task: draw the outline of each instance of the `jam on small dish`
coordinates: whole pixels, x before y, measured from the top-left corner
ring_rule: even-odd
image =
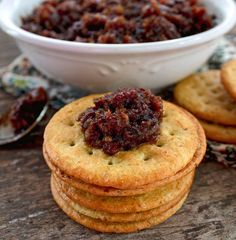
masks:
[[[15,132],[18,133],[26,129],[32,125],[36,120],[39,115],[47,103],[48,99],[47,93],[46,92],[44,88],[40,87],[31,91],[18,99],[16,101],[11,108],[9,115],[9,118],[13,128],[14,128]]]
[[[210,29],[214,26],[214,17],[208,13],[207,9],[197,0],[47,0],[34,10],[32,14],[22,19],[22,28],[30,32],[43,36],[62,40],[92,43],[120,44],[121,43],[138,43],[151,42],[175,39],[200,33]]]
[[[94,107],[89,108],[78,117],[84,134],[85,141],[89,146],[102,149],[106,154],[113,155],[122,150],[128,150],[138,146],[144,143],[155,143],[160,133],[160,126],[163,115],[163,104],[161,98],[152,94],[149,90],[141,89],[123,89],[94,100]]]

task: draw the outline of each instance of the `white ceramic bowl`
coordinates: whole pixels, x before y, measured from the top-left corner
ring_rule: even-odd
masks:
[[[233,27],[236,22],[236,9],[234,0],[202,0],[211,13],[215,14],[219,20],[218,25],[209,31],[180,39],[160,42],[132,44],[92,44],[64,41],[47,38],[36,35],[23,30],[19,27],[21,17],[31,12],[43,0],[32,0],[28,1],[14,0],[2,0],[0,7],[0,22],[2,29],[14,38],[22,51],[32,62],[35,66],[48,76],[60,81],[74,85],[96,92],[112,90],[122,87],[144,87],[154,90],[174,83],[190,74],[204,64],[214,51],[217,46],[218,40]]]

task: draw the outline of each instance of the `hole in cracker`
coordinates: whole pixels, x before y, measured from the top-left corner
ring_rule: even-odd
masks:
[[[174,136],[176,134],[173,132],[168,133],[171,135],[169,136]]]
[[[214,86],[210,89],[212,93],[217,94],[222,92],[222,87],[220,86]]]
[[[73,127],[75,125],[73,121],[69,121],[71,122],[68,122],[68,126]]]
[[[206,105],[208,105],[212,102],[211,101],[206,99],[205,102]]]
[[[218,94],[219,90],[218,92],[218,89],[213,89],[212,92],[214,94]]]
[[[108,163],[108,165],[111,165],[109,166],[113,165],[113,163],[111,159]]]
[[[230,112],[234,110],[235,108],[236,107],[232,105],[228,105],[227,107],[226,105],[226,110],[230,111]]]
[[[149,156],[145,156],[143,159],[143,161],[147,161],[151,159]]]
[[[211,82],[206,81],[205,85],[206,83],[206,87],[207,85],[209,87],[213,85],[213,83]]]
[[[71,146],[69,147],[71,147],[75,146],[75,142],[73,141],[71,141],[69,145]]]
[[[160,148],[164,146],[166,144],[162,142],[158,142],[160,143],[157,143],[157,147],[161,147]]]
[[[88,149],[87,151],[88,155],[93,155],[93,150],[92,149]]]
[[[219,95],[217,99],[222,102],[223,101],[225,101],[225,96],[220,95],[220,97]]]

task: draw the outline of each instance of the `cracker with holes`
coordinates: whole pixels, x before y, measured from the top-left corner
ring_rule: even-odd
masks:
[[[226,90],[232,97],[236,102],[236,60],[231,60],[223,65],[221,71],[221,79],[224,86]]]
[[[168,102],[162,101],[160,97],[156,97],[149,91],[142,89],[127,89],[104,95],[93,95],[82,98],[66,106],[56,113],[50,121],[45,130],[44,137],[43,151],[45,159],[52,172],[52,179],[51,186],[54,199],[65,212],[76,221],[88,227],[99,231],[112,232],[130,232],[156,225],[171,216],[183,203],[191,186],[196,168],[203,158],[206,150],[206,141],[204,131],[198,121],[189,113],[177,106]]]
[[[221,83],[221,76],[220,71],[216,70],[212,70],[207,72],[195,74],[183,80],[175,87],[174,94],[177,103],[194,114],[196,116],[201,119],[215,123],[223,125],[227,125],[236,126],[236,105],[233,99],[229,95]]]
[[[44,136],[44,147],[51,160],[54,165],[70,176],[80,179],[85,182],[101,186],[125,189],[134,189],[146,184],[150,184],[164,179],[174,175],[188,164],[192,159],[199,145],[199,139],[196,124],[186,112],[173,104],[165,102],[164,105],[165,116],[162,124],[160,138],[153,144],[143,144],[138,147],[125,151],[121,151],[112,156],[104,153],[102,149],[91,148],[85,143],[80,124],[77,120],[78,115],[93,104],[94,96],[89,96],[81,99],[68,105],[59,111],[51,120],[46,128]],[[71,121],[75,122],[73,126],[67,123]]]

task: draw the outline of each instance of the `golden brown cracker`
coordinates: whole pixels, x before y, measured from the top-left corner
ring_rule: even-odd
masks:
[[[224,86],[226,90],[236,102],[236,60],[231,60],[223,65],[221,69],[221,79]]]
[[[174,95],[177,103],[183,107],[191,112],[199,118],[216,123],[226,125],[232,125],[236,126],[236,105],[232,98],[228,94],[221,83],[221,77],[220,71],[216,70],[212,70],[207,72],[195,74],[183,80],[175,86]]]
[[[211,140],[213,140],[219,142],[232,144],[236,144],[236,127],[223,126],[223,125],[216,124],[199,120],[205,130],[207,138]]]
[[[58,168],[53,165],[44,147],[43,150],[45,159],[49,167],[57,177],[58,177],[63,181],[74,187],[92,194],[102,196],[131,196],[148,192],[152,191],[158,187],[165,185],[169,183],[177,180],[186,175],[197,167],[203,158],[205,154],[206,148],[206,139],[204,131],[202,127],[195,118],[193,120],[196,124],[198,129],[199,143],[199,147],[195,154],[193,158],[186,167],[179,171],[177,174],[170,177],[154,183],[142,186],[136,189],[120,189],[108,187],[102,187],[97,185],[89,184],[80,180],[67,175]]]
[[[81,131],[80,124],[76,120],[79,114],[89,107],[93,105],[93,99],[99,95],[82,98],[68,105],[55,114],[46,128],[44,136],[44,146],[53,164],[67,175],[81,180],[84,182],[105,187],[111,187],[121,189],[134,189],[144,185],[163,180],[174,175],[189,164],[199,146],[199,142],[197,128],[195,123],[189,115],[182,109],[168,102],[164,102],[164,107],[165,115],[161,127],[161,134],[156,144],[144,144],[128,151],[122,151],[113,156],[106,155],[101,149],[90,148],[84,141],[83,133]]]

